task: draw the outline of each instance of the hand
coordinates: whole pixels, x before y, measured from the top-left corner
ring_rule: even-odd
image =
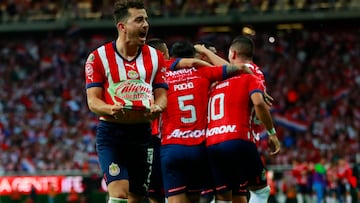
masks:
[[[274,101],[273,97],[271,97],[265,90],[264,95],[264,99],[267,105],[272,106],[272,102]]]
[[[149,119],[153,120],[159,117],[163,110],[158,104],[151,104],[150,110],[151,111],[147,113],[146,112],[145,117],[151,118]]]
[[[151,107],[151,113],[160,113],[164,110],[157,104],[152,104]]]
[[[123,105],[121,104],[117,103],[113,105],[112,104],[111,111],[111,116],[112,116],[116,119],[118,119],[125,115],[125,110],[124,112]]]
[[[276,135],[276,134],[272,135],[269,135],[268,142],[268,146],[269,146],[271,150],[270,155],[277,155],[280,151],[280,143]]]
[[[205,45],[196,44],[195,46],[194,44],[194,47],[196,51],[197,52],[201,54],[208,50],[205,46]]]

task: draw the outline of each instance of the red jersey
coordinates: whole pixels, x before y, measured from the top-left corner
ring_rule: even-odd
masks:
[[[264,84],[265,86],[265,78],[263,73],[260,68],[261,67],[258,67],[255,63],[251,62],[252,63],[243,64],[245,65],[252,71],[254,75],[258,77]]]
[[[294,165],[291,171],[292,174],[296,180],[297,184],[302,185],[306,185],[308,181],[308,174],[309,168],[307,163],[305,162],[301,163],[294,164]]]
[[[245,64],[253,73],[256,76],[262,81],[265,86],[265,90],[266,90],[265,79],[264,75],[260,68],[255,63],[251,62],[246,64]],[[263,125],[261,123],[257,118],[255,115],[253,118],[254,119],[252,123],[252,129],[256,136],[260,136],[260,133],[265,129]]]
[[[159,123],[159,118],[157,118],[151,121],[151,131],[152,129],[151,133],[154,137],[155,136],[159,137],[160,135],[160,131],[159,126],[160,128]]]
[[[250,140],[254,141],[259,138],[255,138],[251,128],[255,114],[250,97],[253,92],[263,92],[265,88],[263,82],[253,75],[247,74],[243,74],[241,75],[232,77],[217,84],[217,85],[211,89],[209,101],[208,126],[206,137],[206,145],[208,146],[229,140],[238,139]]]
[[[346,161],[341,160],[341,165],[340,163],[338,167],[337,174],[338,178],[344,183],[348,183],[353,187],[355,188],[357,184],[357,182],[356,178],[353,174],[352,169],[349,163],[345,162]]]
[[[95,87],[100,87],[104,88],[104,101],[108,104],[113,104],[118,103],[122,104],[125,108],[137,110],[150,110],[153,88],[162,87],[167,88],[164,75],[166,71],[163,54],[155,49],[147,45],[142,46],[138,54],[134,60],[129,61],[125,59],[116,51],[115,42],[111,42],[99,47],[88,56],[85,67],[86,88]]]
[[[169,144],[198,145],[205,140],[208,94],[209,88],[212,82],[224,79],[226,72],[225,66],[215,66],[213,67],[209,67],[182,69],[174,71],[167,71],[166,74],[167,81],[169,88],[167,93],[168,105],[166,109],[162,114],[160,120],[162,145]],[[178,61],[178,59],[170,59],[168,69],[172,69]]]

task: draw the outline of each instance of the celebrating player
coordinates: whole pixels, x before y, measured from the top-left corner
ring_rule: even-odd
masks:
[[[114,15],[118,36],[115,41],[105,44],[96,49],[88,56],[85,67],[86,71],[86,90],[89,109],[100,116],[100,121],[97,128],[96,143],[100,164],[108,189],[109,198],[108,203],[135,202],[142,202],[146,193],[150,168],[152,152],[149,147],[151,136],[150,120],[158,116],[167,107],[167,99],[166,92],[168,87],[164,79],[165,64],[163,53],[145,44],[146,37],[149,27],[147,13],[141,0],[119,0],[114,3]]]

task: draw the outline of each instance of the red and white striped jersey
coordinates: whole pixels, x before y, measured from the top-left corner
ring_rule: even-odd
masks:
[[[147,45],[142,46],[137,55],[133,60],[129,61],[123,58],[116,50],[115,42],[113,41],[101,46],[89,54],[85,66],[86,88],[97,87],[104,87],[104,101],[108,104],[113,104],[118,103],[122,104],[125,108],[137,110],[149,110],[151,104],[153,89],[160,87],[167,88],[164,75],[166,70],[164,62],[163,54],[157,50]]]

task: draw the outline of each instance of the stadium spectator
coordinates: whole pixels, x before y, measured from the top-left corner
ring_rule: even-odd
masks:
[[[55,200],[57,195],[57,191],[56,191],[54,186],[53,184],[49,184],[49,189],[47,194],[48,198],[46,199],[48,199],[48,203],[55,203]]]
[[[314,192],[316,196],[316,203],[320,203],[324,202],[325,198],[326,186],[327,181],[326,178],[326,174],[327,170],[325,165],[326,163],[325,159],[322,158],[319,162],[314,164],[312,169],[311,170],[311,175],[312,187]]]
[[[274,12],[281,12],[286,13],[290,11],[312,12],[317,10],[326,11],[345,11],[349,9],[359,8],[359,4],[355,1],[351,1],[335,0],[330,2],[324,1],[304,1],[290,2],[281,0],[261,1],[245,1],[243,2],[231,0],[225,1],[220,0],[214,1],[202,1],[198,0],[192,1],[172,1],[167,0],[163,1],[144,1],[147,8],[149,8],[149,17],[164,17],[189,16],[222,16],[230,14],[237,16],[240,11],[246,15],[267,13]],[[6,23],[10,21],[26,22],[27,21],[55,21],[61,19],[65,20],[82,19],[111,19],[112,1],[100,1],[96,0],[74,1],[62,1],[58,0],[54,1],[43,0],[35,1],[22,1],[8,0],[0,2],[1,10],[4,14],[0,20]]]
[[[66,199],[67,203],[80,203],[80,196],[78,192],[72,187],[71,188],[69,192],[66,197]]]

